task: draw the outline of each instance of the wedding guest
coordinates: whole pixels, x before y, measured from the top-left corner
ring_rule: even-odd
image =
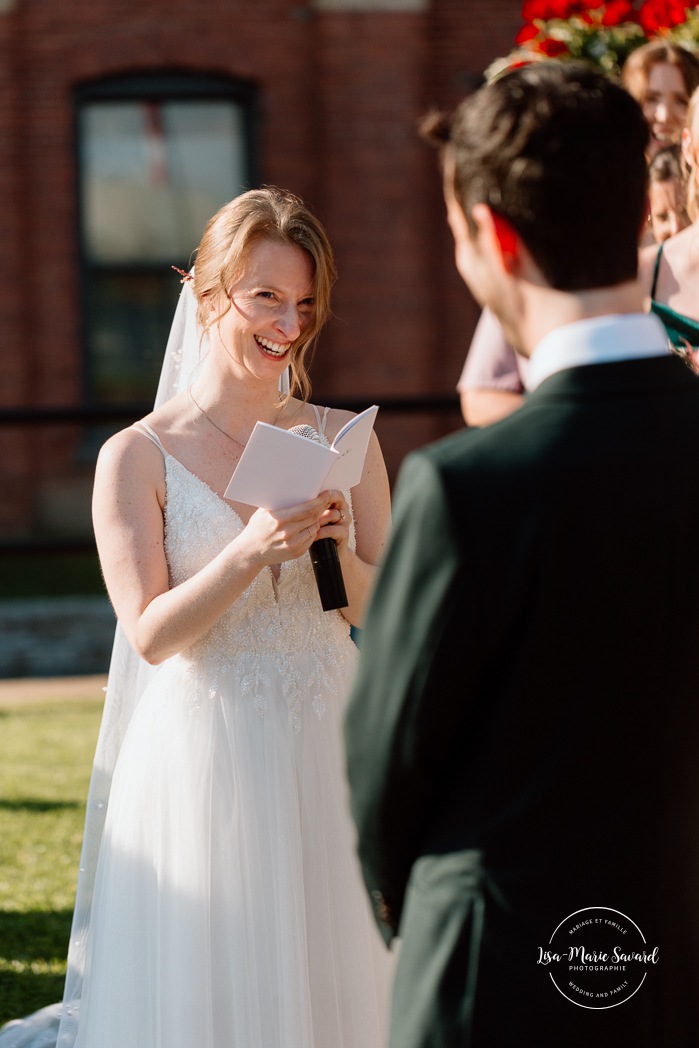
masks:
[[[476,431],[464,430],[407,457],[396,487],[393,531],[372,598],[346,724],[349,776],[365,881],[385,939],[400,938],[391,1025],[391,1048],[561,1048],[694,1048],[699,1028],[699,840],[699,645],[699,564],[682,540],[699,521],[699,487],[692,482],[692,452],[699,444],[699,382],[667,348],[663,325],[645,311],[637,273],[637,234],[645,214],[647,127],[637,103],[619,86],[583,64],[550,61],[515,69],[468,98],[451,117],[431,122],[442,149],[445,196],[458,269],[477,300],[495,313],[509,339],[530,358],[527,403],[505,419]]]
[[[661,243],[690,225],[686,199],[686,177],[682,167],[682,152],[679,144],[674,144],[658,151],[649,165],[649,223],[656,243]]]
[[[689,169],[687,185],[687,208],[691,225],[659,245],[646,248],[641,252],[640,271],[641,282],[648,296],[649,307],[663,322],[672,346],[695,370],[699,369],[699,123],[699,87],[689,102],[685,127],[682,132],[682,149],[684,159]]]
[[[499,322],[491,311],[485,307],[482,312],[474,333],[457,387],[459,393],[463,418],[469,426],[476,427],[489,424],[507,415],[522,405],[526,386],[527,360],[517,354],[506,338]]]
[[[102,571],[120,625],[110,672],[105,715],[93,776],[58,1044],[62,1048],[383,1048],[391,961],[372,922],[353,849],[341,744],[341,715],[356,656],[349,625],[360,625],[389,520],[388,484],[379,445],[373,436],[361,481],[351,492],[329,491],[285,509],[270,511],[225,500],[227,484],[258,420],[285,429],[306,424],[326,443],[352,414],[309,404],[306,356],[328,315],[334,267],[330,245],[318,220],[289,192],[268,188],[246,192],[219,210],[205,229],[191,280],[186,278],[168,347],[155,411],[109,440],[99,456],[94,489],[94,523]],[[322,611],[308,551],[318,537],[336,542],[349,601],[342,611]],[[32,1020],[0,1037],[0,1044],[47,1045],[46,1031],[31,1035]],[[293,393],[278,391],[289,368]]]
[[[622,83],[642,107],[650,132],[647,156],[650,161],[658,151],[678,142],[685,122],[689,97],[699,84],[699,59],[685,47],[663,41],[653,41],[633,51],[625,63],[622,72]],[[457,388],[461,398],[462,413],[466,422],[473,426],[486,425],[521,407],[526,390],[526,367],[492,318],[485,318],[476,330]],[[641,241],[642,246],[658,242],[649,222]],[[662,228],[663,232],[681,226],[681,216],[676,222],[669,215]],[[650,187],[656,199],[654,207],[666,210],[667,201],[657,200],[663,191]]]
[[[686,47],[661,40],[654,40],[632,51],[623,66],[621,73],[621,83],[640,104],[650,129],[650,135],[647,154],[649,162],[660,149],[679,142],[682,130],[685,124],[689,99],[699,83],[699,58]]]

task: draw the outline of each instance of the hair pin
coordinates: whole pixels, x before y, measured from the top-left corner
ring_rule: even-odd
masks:
[[[172,265],[171,268],[181,276],[181,283],[183,284],[188,281],[192,280],[192,274],[179,268],[179,267]]]

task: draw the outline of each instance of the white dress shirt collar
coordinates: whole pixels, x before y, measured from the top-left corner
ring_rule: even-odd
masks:
[[[669,351],[667,335],[661,321],[653,314],[617,314],[602,316],[567,324],[549,333],[537,345],[531,355],[527,379],[527,388],[530,393],[545,380],[556,372],[574,367],[667,355]]]

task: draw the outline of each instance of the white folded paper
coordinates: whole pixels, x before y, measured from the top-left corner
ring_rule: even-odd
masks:
[[[354,417],[341,428],[329,448],[297,434],[263,422],[257,422],[225,492],[225,498],[248,505],[276,510],[307,501],[326,489],[347,490],[360,482],[367,448],[378,407],[374,405]]]

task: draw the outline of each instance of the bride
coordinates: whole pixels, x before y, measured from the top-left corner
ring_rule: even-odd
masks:
[[[185,280],[153,413],[110,439],[99,454],[94,491],[94,527],[104,577],[119,623],[90,795],[66,987],[57,1040],[59,1048],[375,1048],[385,1043],[391,960],[380,941],[361,887],[345,795],[341,719],[356,656],[349,625],[358,625],[389,522],[388,484],[378,442],[372,437],[361,482],[350,492],[329,491],[278,513],[229,502],[222,495],[257,420],[284,428],[308,424],[330,440],[351,415],[310,406],[304,360],[327,315],[334,272],[331,249],[320,225],[296,197],[274,188],[244,193],[214,215],[203,234],[192,277]],[[335,539],[347,591],[347,608],[323,613],[307,551],[316,538]],[[0,1034],[0,1046],[49,1043],[31,1032],[32,1018]],[[278,392],[288,367],[295,396]]]

